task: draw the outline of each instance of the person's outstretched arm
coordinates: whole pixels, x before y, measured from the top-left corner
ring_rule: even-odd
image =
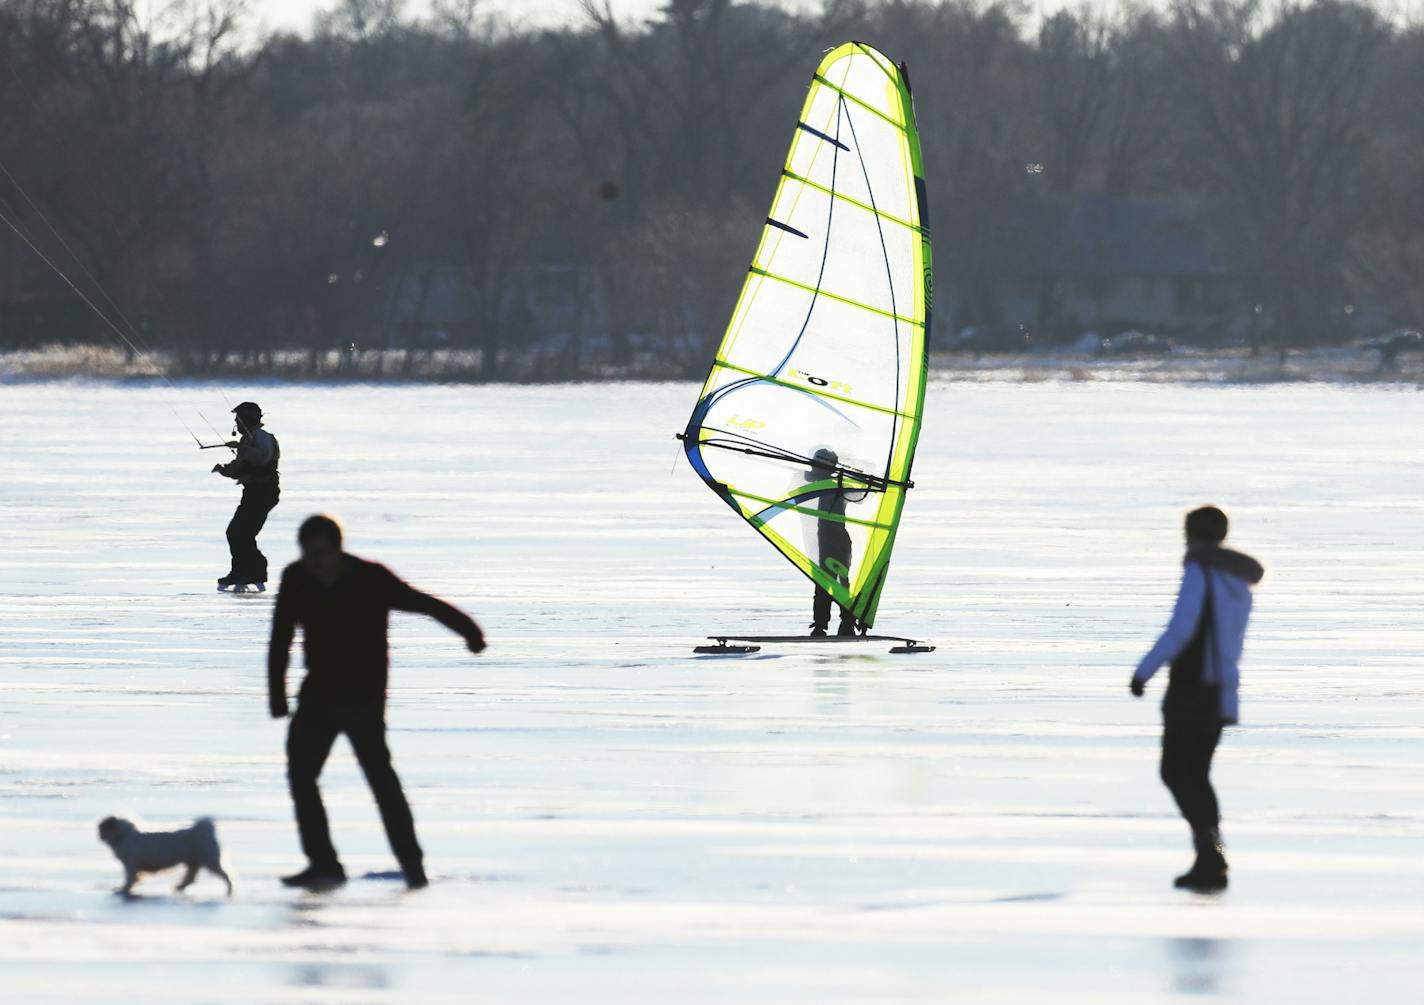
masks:
[[[289,588],[288,575],[284,572],[275,603],[268,659],[269,709],[273,718],[284,718],[288,712],[286,677],[290,656],[290,649],[294,636],[296,622],[293,595]]]
[[[1199,563],[1191,562],[1185,568],[1179,592],[1169,624],[1147,655],[1142,659],[1132,677],[1131,689],[1135,695],[1141,696],[1145,683],[1166,663],[1177,657],[1190,643],[1199,623],[1205,591],[1204,573]]]
[[[389,570],[383,568],[387,580],[388,602],[391,608],[428,615],[465,639],[471,652],[479,654],[485,647],[482,630],[474,620],[454,606],[412,587]]]

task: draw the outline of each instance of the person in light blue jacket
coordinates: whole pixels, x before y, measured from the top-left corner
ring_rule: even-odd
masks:
[[[1171,666],[1163,706],[1164,729],[1162,742],[1161,777],[1192,830],[1196,858],[1191,870],[1174,880],[1177,887],[1206,893],[1226,888],[1228,867],[1221,844],[1219,807],[1210,779],[1210,766],[1224,726],[1239,722],[1239,662],[1252,606],[1252,587],[1262,579],[1265,570],[1253,557],[1222,547],[1228,528],[1227,515],[1216,507],[1202,507],[1186,515],[1187,550],[1181,586],[1168,627],[1135,670],[1129,687],[1134,696],[1142,697],[1146,684],[1165,663]]]

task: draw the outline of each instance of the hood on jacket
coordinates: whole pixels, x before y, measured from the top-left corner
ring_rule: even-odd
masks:
[[[1184,559],[1184,565],[1195,561],[1239,578],[1252,585],[1259,583],[1264,575],[1264,567],[1258,561],[1244,553],[1214,545],[1189,548]]]

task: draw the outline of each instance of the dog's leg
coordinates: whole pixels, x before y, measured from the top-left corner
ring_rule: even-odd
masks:
[[[198,866],[193,863],[187,863],[185,867],[186,871],[182,879],[176,888],[175,892],[181,892],[185,890],[195,881],[198,871]]]
[[[126,897],[131,895],[131,891],[138,880],[139,876],[137,872],[126,868],[125,875],[125,881],[123,885],[115,891],[118,894]]]
[[[232,881],[220,864],[214,863],[208,867],[210,870],[225,882],[227,890],[226,895],[230,898],[233,893],[233,885]]]

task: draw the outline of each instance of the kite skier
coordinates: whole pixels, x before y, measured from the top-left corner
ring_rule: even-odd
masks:
[[[1191,870],[1175,879],[1174,886],[1202,893],[1226,889],[1228,868],[1221,843],[1219,806],[1210,779],[1211,763],[1224,726],[1238,722],[1239,661],[1252,605],[1251,587],[1261,580],[1265,570],[1253,557],[1222,547],[1228,528],[1227,515],[1216,507],[1203,507],[1186,514],[1185,527],[1187,549],[1181,586],[1168,627],[1137,668],[1129,684],[1132,695],[1142,697],[1147,682],[1165,662],[1171,666],[1163,707],[1164,728],[1161,747],[1160,776],[1192,830],[1196,858]]]
[[[286,677],[295,627],[301,625],[307,674],[300,687],[297,710],[290,723],[286,745],[288,780],[307,869],[281,879],[285,886],[312,889],[332,888],[345,882],[345,873],[334,847],[317,782],[335,739],[345,732],[375,798],[390,845],[412,890],[428,885],[411,811],[392,763],[386,740],[385,710],[389,667],[387,630],[390,610],[425,613],[463,637],[470,652],[478,654],[486,648],[481,629],[470,617],[451,605],[411,587],[382,565],[358,558],[343,551],[341,527],[330,517],[316,514],[303,522],[297,535],[302,557],[284,570],[275,606],[269,650],[269,712],[274,719],[288,716]]]
[[[226,465],[214,465],[212,471],[237,482],[243,489],[239,504],[226,530],[231,556],[230,572],[216,581],[219,591],[245,592],[252,586],[259,592],[264,591],[268,573],[267,559],[257,547],[256,538],[279,499],[279,474],[280,447],[276,438],[263,427],[262,412],[257,403],[246,401],[232,409],[235,419],[234,433],[240,439],[225,444],[236,452],[234,459]]]
[[[840,461],[836,452],[827,448],[816,450],[811,462],[811,469],[804,474],[810,483],[835,478],[838,483],[836,488],[815,493],[819,510],[830,517],[817,517],[818,564],[823,573],[848,589],[850,584],[849,575],[852,557],[852,542],[844,520],[847,502],[846,493],[837,473]],[[827,637],[834,596],[818,583],[815,587],[811,637]],[[846,608],[837,604],[841,611],[837,637],[855,637],[858,628],[855,616]]]

